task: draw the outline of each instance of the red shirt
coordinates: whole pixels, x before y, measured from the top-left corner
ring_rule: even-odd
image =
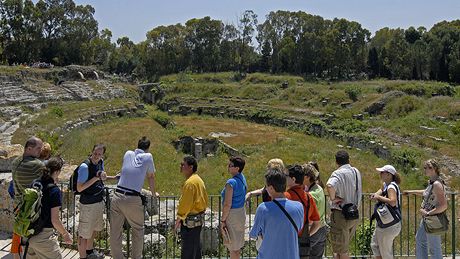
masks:
[[[307,202],[307,196],[309,201],[308,219],[310,224],[314,221],[320,221],[320,216],[315,202],[311,194],[305,192],[303,186],[299,185],[296,185],[289,189],[284,193],[287,199],[291,200],[296,201],[302,202],[304,206],[304,224],[305,222],[307,213],[305,213],[307,209],[306,207],[308,203]],[[303,231],[303,227],[299,232],[299,237]],[[300,195],[300,200],[299,198]]]

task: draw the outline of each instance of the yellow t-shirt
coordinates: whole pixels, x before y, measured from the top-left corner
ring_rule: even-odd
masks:
[[[206,191],[204,183],[200,177],[195,173],[194,173],[185,181],[182,192],[179,202],[177,214],[177,217],[183,220],[190,214],[197,214],[201,212],[205,211],[208,205],[208,195]]]

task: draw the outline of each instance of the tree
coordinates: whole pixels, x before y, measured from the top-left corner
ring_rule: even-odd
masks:
[[[220,20],[213,20],[208,16],[201,19],[191,19],[186,22],[186,35],[185,40],[187,48],[190,50],[192,58],[192,67],[194,71],[203,72],[216,72],[220,61],[219,56],[219,47],[224,25]]]
[[[247,72],[248,68],[250,64],[250,60],[251,52],[253,51],[251,46],[254,32],[257,25],[257,15],[251,10],[246,10],[241,16],[239,20],[238,26],[239,32],[239,39],[240,43],[238,51],[239,53],[239,63],[238,70],[241,72]]]
[[[29,0],[5,0],[0,2],[0,22],[1,46],[3,50],[3,59],[7,60],[8,64],[29,62],[39,57],[39,47],[38,45],[40,38],[39,30],[37,26],[37,17],[39,16],[33,2]]]

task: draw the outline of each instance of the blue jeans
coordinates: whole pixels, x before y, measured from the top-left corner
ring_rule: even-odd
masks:
[[[428,249],[431,255],[431,258],[436,259],[441,259],[443,258],[441,246],[441,235],[433,235],[426,233],[424,226],[423,219],[416,234],[416,259],[428,259]]]

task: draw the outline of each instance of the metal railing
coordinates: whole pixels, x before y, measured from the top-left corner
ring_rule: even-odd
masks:
[[[178,197],[174,196],[162,196],[158,198],[150,198],[147,210],[156,214],[152,215],[145,214],[144,249],[143,253],[145,258],[180,258],[180,238],[174,232],[174,227]],[[420,223],[420,216],[419,211],[421,198],[414,195],[407,195],[402,197],[402,231],[394,241],[394,255],[400,257],[415,256],[415,235]],[[220,237],[219,225],[222,206],[221,196],[209,195],[209,207],[205,217],[205,222],[201,234],[203,258],[229,258],[229,254],[224,246]],[[370,257],[372,252],[366,242],[373,235],[369,223],[369,219],[373,211],[374,203],[369,198],[371,194],[363,194],[361,209],[361,221],[354,238],[350,245],[350,254],[355,257]],[[444,256],[455,258],[460,250],[460,241],[458,237],[456,211],[457,206],[456,201],[457,193],[448,193],[448,199],[449,207],[448,212],[450,223],[449,231],[442,236],[442,245]],[[61,218],[67,228],[74,236],[74,243],[71,247],[76,248],[77,233],[76,224],[78,220],[77,215],[77,206],[76,198],[72,193],[66,192],[67,184],[63,183],[60,190],[64,190],[63,207],[61,211]],[[256,208],[261,202],[261,197],[253,197],[246,205],[247,220],[246,225],[245,244],[241,254],[243,258],[255,258],[257,254],[254,241],[249,239],[247,234],[253,225],[253,220]],[[114,189],[106,188],[105,197],[105,211],[104,230],[97,236],[95,244],[96,249],[106,254],[110,254],[109,234],[110,196]],[[129,226],[125,223],[123,247],[124,252],[128,256],[131,251],[131,236]],[[332,252],[328,236],[325,252],[325,256],[332,257]],[[61,246],[67,246],[63,242]]]

